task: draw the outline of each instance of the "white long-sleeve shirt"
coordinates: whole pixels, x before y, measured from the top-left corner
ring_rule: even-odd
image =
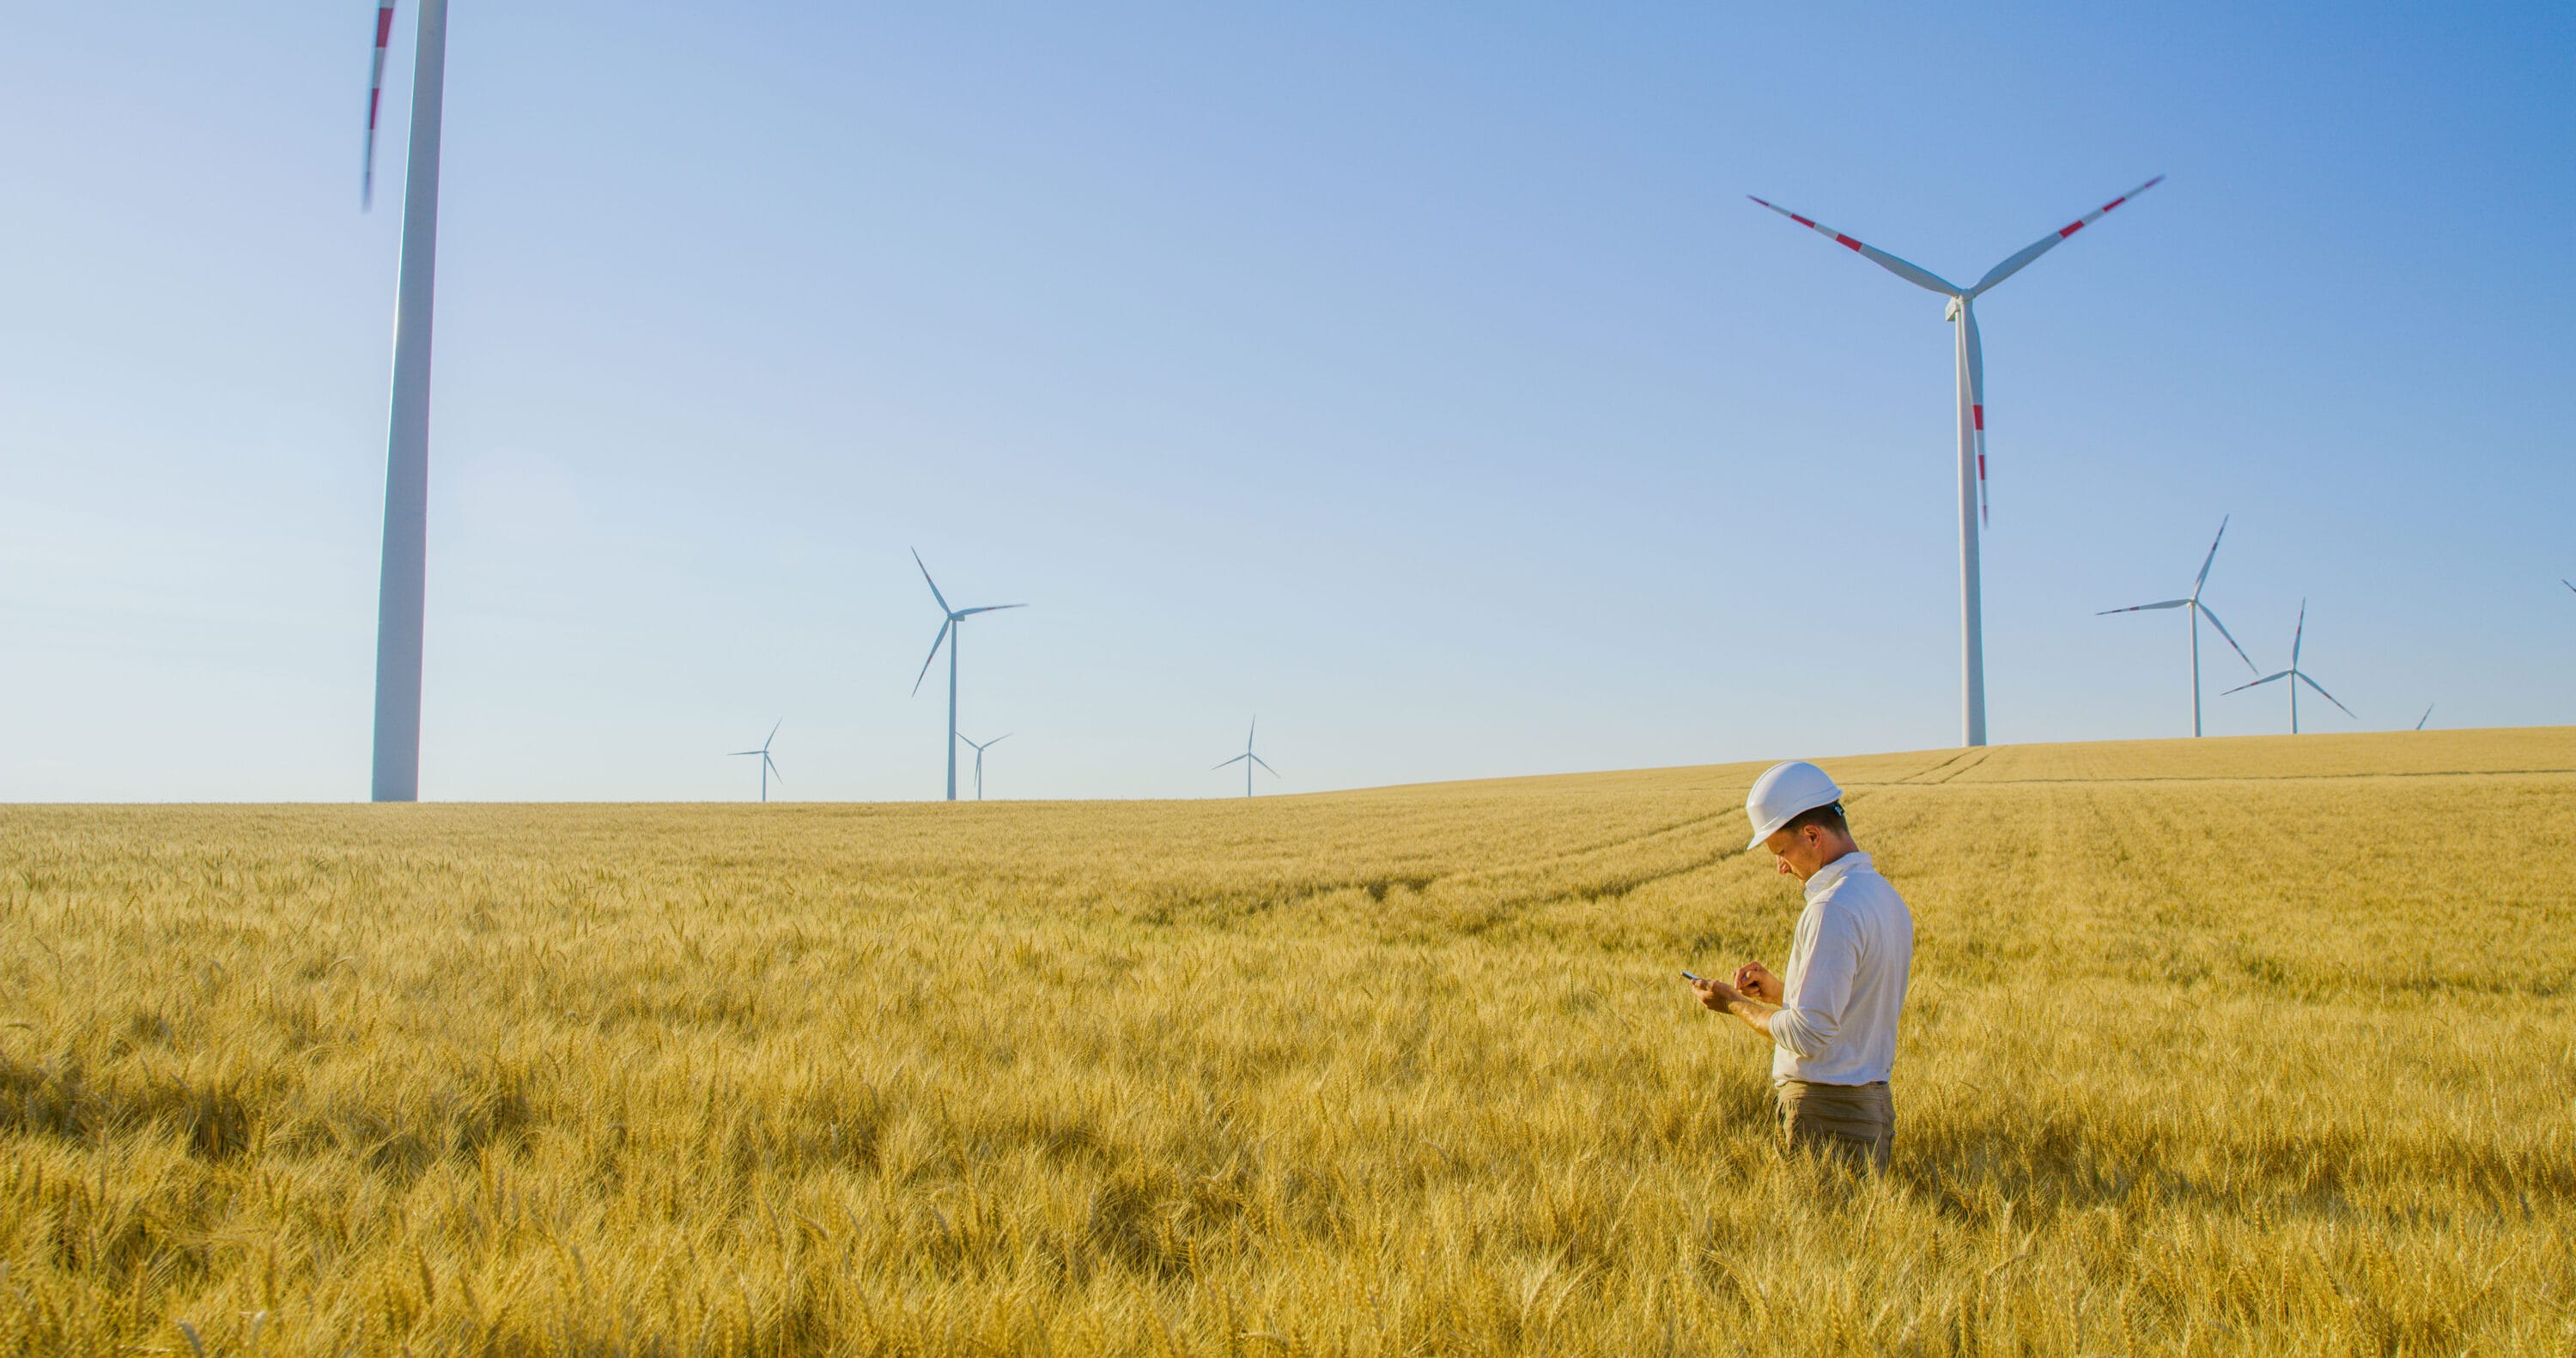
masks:
[[[1909,909],[1865,853],[1851,852],[1823,867],[1805,883],[1806,904],[1798,920],[1783,982],[1784,1006],[1771,1016],[1768,1028],[1776,1046],[1772,1078],[1851,1086],[1890,1079],[1899,1018],[1910,973],[1914,929]]]

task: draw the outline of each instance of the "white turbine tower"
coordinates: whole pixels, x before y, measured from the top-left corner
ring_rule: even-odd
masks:
[[[425,602],[425,551],[431,343],[446,14],[446,0],[421,0],[417,34],[398,281],[382,556],[371,797],[376,801],[417,801]],[[371,202],[375,136],[395,0],[378,0],[362,185],[362,209]]]
[[[975,750],[973,773],[976,800],[983,800],[983,786],[982,781],[985,750],[991,746],[1009,738],[1009,732],[980,743],[960,735],[959,739]]]
[[[765,804],[767,797],[767,784],[771,775],[778,771],[770,754],[770,748],[779,727],[783,725],[783,717],[774,727],[760,748],[729,753],[728,757],[756,756],[760,762],[761,779],[760,784],[760,800]],[[783,782],[783,773],[780,777]]]
[[[2293,645],[2290,667],[2226,691],[2231,694],[2278,680],[2289,679],[2291,734],[2298,734],[2297,684],[2304,683],[2350,716],[2357,716],[2298,667],[2303,638],[2305,602],[2303,598]]]
[[[915,550],[915,560],[944,615],[943,624],[926,659],[913,691],[915,695],[944,642],[947,646],[951,661],[949,680],[949,709],[946,776],[946,800],[957,800],[957,768],[956,747],[960,739],[957,724],[958,678],[958,638],[962,636],[961,620],[979,613],[1025,607],[1025,603],[955,609],[949,606]]]
[[[1279,777],[1278,772],[1253,752],[1254,735],[1257,731],[1257,716],[1255,716],[1247,733],[1246,747],[1243,753],[1213,766],[1212,771],[1240,763],[1244,763],[1246,775],[1246,798],[1253,796],[1253,768],[1256,764],[1262,769],[1273,773],[1274,778]]]
[[[2202,695],[2198,622],[2205,617],[2244,661],[2250,673],[2259,672],[2213,611],[2201,601],[2201,595],[2228,521],[2225,517],[2196,579],[2192,593],[2185,598],[2104,611],[2096,616],[2106,616],[2117,613],[2184,608],[2191,613],[2191,648],[2192,704],[2195,738],[2202,735]]]
[[[2002,261],[1975,284],[1962,288],[1910,263],[1756,196],[1755,202],[1850,249],[1909,282],[1949,298],[1945,317],[1958,325],[1956,348],[1963,679],[1963,744],[1984,746],[1986,737],[1979,529],[1986,510],[1985,424],[1981,341],[1973,313],[1973,301],[2077,232],[2163,180],[2160,175]]]

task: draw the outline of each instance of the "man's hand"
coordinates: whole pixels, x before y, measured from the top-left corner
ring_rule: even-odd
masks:
[[[1780,1006],[1784,999],[1784,988],[1780,979],[1759,962],[1750,962],[1739,968],[1734,977],[1734,987],[1747,996],[1768,1005]]]
[[[1711,1011],[1723,1014],[1728,1012],[1728,1006],[1741,998],[1737,990],[1725,982],[1702,978],[1689,981],[1702,1005]]]
[[[1699,1002],[1712,1012],[1735,1017],[1759,1034],[1769,1035],[1769,1017],[1778,1007],[1747,994],[1724,982],[1702,978],[1690,981]],[[1771,983],[1776,987],[1776,978],[1771,978]],[[1767,978],[1770,974],[1765,970],[1762,975]]]

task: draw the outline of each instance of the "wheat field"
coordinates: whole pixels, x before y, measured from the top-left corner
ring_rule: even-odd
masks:
[[[0,1341],[15,1352],[669,1354],[2552,1354],[2576,1352],[2576,728],[1993,748],[1824,761],[1849,789],[1853,829],[1916,911],[1919,949],[1897,1071],[1896,1169],[1858,1182],[1774,1146],[1763,1045],[1697,1009],[1675,973],[1784,956],[1799,893],[1742,843],[1743,765],[1187,803],[687,806],[7,807],[0,825]]]

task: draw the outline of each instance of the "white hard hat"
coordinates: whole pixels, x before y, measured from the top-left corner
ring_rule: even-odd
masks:
[[[1773,765],[1756,780],[1747,796],[1746,811],[1754,831],[1747,850],[1758,848],[1791,819],[1806,811],[1838,802],[1843,793],[1817,765],[1803,761],[1788,761]]]

